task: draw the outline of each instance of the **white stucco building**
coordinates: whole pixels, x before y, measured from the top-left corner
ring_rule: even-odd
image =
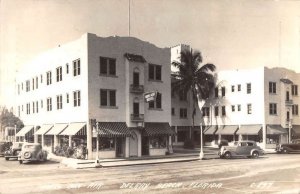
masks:
[[[97,143],[95,128],[98,127],[100,140],[100,157],[106,158],[139,156],[146,155],[164,155],[167,151],[172,133],[169,123],[171,123],[170,48],[159,48],[154,45],[132,37],[112,37],[102,38],[88,32],[79,39],[69,43],[60,45],[56,48],[50,50],[37,57],[33,61],[19,69],[16,81],[17,98],[16,103],[17,114],[25,124],[24,128],[19,131],[17,135],[21,141],[38,141],[53,150],[57,145],[65,144],[71,145],[86,144],[88,151],[88,158],[95,158]],[[144,92],[153,92],[157,94],[156,101],[148,103],[144,102]]]

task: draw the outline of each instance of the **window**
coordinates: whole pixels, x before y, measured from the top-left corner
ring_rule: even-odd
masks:
[[[47,74],[47,85],[51,85],[52,83],[52,75],[51,71],[48,71]]]
[[[209,115],[209,107],[203,107],[202,110],[203,116],[209,117],[210,113]]]
[[[250,94],[251,92],[251,83],[247,83],[247,94]]]
[[[156,100],[154,101],[149,102],[149,109],[161,109],[162,107],[162,94],[158,92],[157,93]]]
[[[222,89],[222,97],[225,97],[225,87],[220,88]]]
[[[20,93],[20,84],[18,84],[18,96]]]
[[[116,59],[103,57],[100,57],[100,75],[114,75],[112,76],[116,75]]]
[[[242,85],[238,84],[238,91],[241,91],[241,86]]]
[[[215,88],[215,98],[218,98],[218,94],[219,88]]]
[[[36,77],[36,89],[38,89],[38,77]]]
[[[36,101],[36,113],[40,112],[39,111],[38,105],[38,101]]]
[[[23,106],[22,104],[21,110],[23,111]]]
[[[180,108],[180,118],[187,118],[187,109],[185,108]]]
[[[32,113],[35,113],[35,102],[32,102]]]
[[[161,81],[161,66],[159,65],[149,64],[149,80],[154,80]]]
[[[43,108],[43,100],[41,100],[41,108]]]
[[[18,106],[18,117],[20,117],[20,106]]]
[[[247,104],[247,114],[252,114],[252,104]]]
[[[233,84],[231,87],[231,91],[234,92],[235,88],[235,86]]]
[[[66,102],[69,103],[69,94],[67,92],[66,97]]]
[[[298,94],[298,85],[292,85],[292,95],[297,96]]]
[[[292,114],[294,115],[298,115],[298,104],[294,104],[292,107]]]
[[[219,116],[219,107],[217,105],[214,109],[214,112],[216,117]]]
[[[67,62],[66,67],[66,74],[70,73],[69,72],[69,64]]]
[[[62,67],[58,67],[57,69],[56,67],[56,80],[57,82],[62,81]]]
[[[26,106],[26,114],[30,114],[30,103],[27,103]]]
[[[225,106],[222,106],[222,116],[226,116],[226,111]]]
[[[241,105],[237,105],[238,107],[238,111],[241,111]]]
[[[232,112],[235,112],[235,105],[233,105],[231,106]]]
[[[272,94],[276,94],[276,82],[269,82],[269,93]]]
[[[182,90],[179,92],[179,100],[182,101],[187,101],[187,93]]]
[[[80,59],[76,59],[78,60],[73,61],[73,76],[77,76],[80,75]]]
[[[32,82],[32,90],[36,89],[35,88],[35,79],[33,77]]]
[[[60,109],[62,109],[62,95],[58,95],[57,98],[57,107],[58,111]]]
[[[52,111],[52,98],[47,98],[47,111]]]
[[[275,103],[270,103],[269,106],[269,114],[272,115],[276,115],[277,113],[277,104]]]
[[[30,81],[28,79],[26,82],[26,92],[29,92],[30,90]]]
[[[43,75],[40,75],[40,80],[42,84],[43,81]]]
[[[74,103],[74,107],[76,107],[80,106],[81,102],[81,100],[80,91],[74,91],[73,93]]]
[[[101,89],[100,92],[100,106],[109,107],[115,107],[116,105],[116,90]]]
[[[174,117],[175,113],[175,108],[172,107],[171,109],[171,113]]]

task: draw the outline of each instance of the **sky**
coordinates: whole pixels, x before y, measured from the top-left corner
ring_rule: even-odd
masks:
[[[14,75],[18,68],[38,55],[49,49],[76,39],[86,32],[94,33],[101,37],[114,36],[129,36],[129,5],[130,1],[130,35],[152,43],[159,47],[171,47],[181,43],[190,45],[194,49],[201,51],[205,63],[212,63],[216,65],[218,71],[237,69],[246,69],[264,66],[271,67],[285,67],[300,73],[300,0],[158,0],[25,0],[0,0],[0,105],[13,106],[14,102]]]

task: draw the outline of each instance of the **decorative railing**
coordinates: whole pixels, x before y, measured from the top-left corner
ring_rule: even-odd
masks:
[[[142,121],[144,121],[144,114],[131,114],[131,121],[137,122]]]
[[[143,85],[139,85],[131,84],[130,87],[130,92],[135,93],[143,93],[144,91],[144,86]]]

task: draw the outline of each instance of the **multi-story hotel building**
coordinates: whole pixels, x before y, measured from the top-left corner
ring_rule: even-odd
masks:
[[[87,147],[89,159],[96,157],[97,137],[98,132],[100,157],[106,158],[139,156],[146,155],[164,155],[170,144],[172,132],[169,124],[171,123],[170,54],[170,48],[159,48],[154,45],[132,37],[110,37],[104,38],[88,33],[77,40],[54,48],[37,57],[33,61],[19,69],[16,81],[17,98],[16,103],[16,112],[26,126],[16,134],[20,141],[37,141],[53,150],[57,145],[66,144],[73,146],[84,143]],[[147,92],[156,92],[156,100],[146,103],[143,96]]]

